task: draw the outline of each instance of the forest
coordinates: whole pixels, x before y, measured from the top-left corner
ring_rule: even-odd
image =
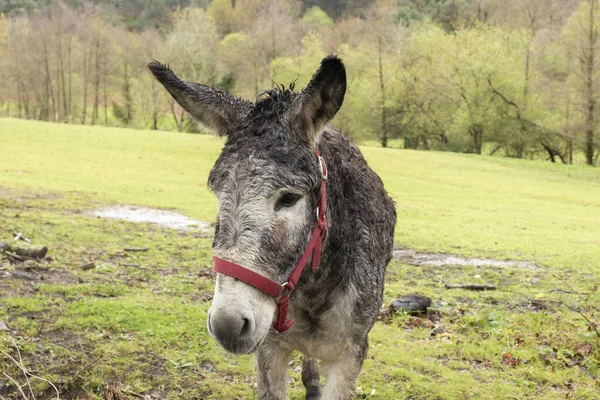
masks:
[[[356,143],[424,150],[439,150],[543,160],[560,163],[598,165],[600,154],[599,110],[600,36],[600,0],[155,0],[0,0],[0,117],[24,118],[72,124],[120,126],[195,133],[202,130],[152,78],[145,65],[154,58],[166,63],[183,79],[219,87],[251,100],[263,90],[278,85],[304,87],[322,57],[333,52],[343,58],[349,75],[345,103],[333,124]]]

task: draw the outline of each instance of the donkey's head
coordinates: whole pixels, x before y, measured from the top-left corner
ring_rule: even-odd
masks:
[[[346,89],[345,69],[340,59],[334,56],[324,58],[308,86],[298,95],[290,89],[275,89],[265,92],[255,105],[221,90],[181,80],[167,67],[157,62],[150,63],[149,68],[179,104],[205,126],[218,135],[227,137],[227,141],[209,176],[208,185],[217,196],[219,204],[213,250],[217,257],[242,266],[275,282],[285,282],[295,266],[307,243],[313,225],[320,191],[321,176],[315,151],[322,131],[341,107]],[[218,274],[214,296],[208,319],[208,330],[225,349],[235,353],[249,353],[255,350],[269,331],[276,307],[275,299],[252,286],[226,275]]]

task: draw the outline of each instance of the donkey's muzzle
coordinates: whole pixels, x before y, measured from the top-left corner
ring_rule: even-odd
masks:
[[[254,317],[252,312],[244,312],[243,310],[231,309],[228,306],[214,310],[210,308],[208,319],[208,328],[209,332],[221,345],[227,351],[238,354],[245,354],[253,351],[256,347],[255,329],[256,327]]]

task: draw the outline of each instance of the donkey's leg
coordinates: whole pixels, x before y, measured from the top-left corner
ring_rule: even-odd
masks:
[[[268,339],[259,346],[255,354],[255,367],[257,378],[257,384],[258,400],[288,400],[288,364],[292,355],[292,351],[284,349]]]
[[[320,378],[317,359],[313,358],[303,355],[302,377],[302,381],[306,389],[306,400],[317,400],[321,398],[321,391]]]
[[[346,356],[334,361],[323,361],[323,368],[326,381],[323,390],[322,398],[329,400],[351,400],[355,398],[355,391],[358,378],[364,360],[367,352],[368,345],[366,342],[355,352],[349,352]]]

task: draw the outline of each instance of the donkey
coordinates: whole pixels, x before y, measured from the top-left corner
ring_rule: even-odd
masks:
[[[208,186],[218,197],[218,211],[213,244],[215,268],[217,275],[214,295],[207,322],[209,332],[225,350],[238,354],[255,352],[258,399],[288,399],[287,366],[294,350],[304,353],[302,379],[306,389],[306,399],[353,399],[359,373],[367,353],[369,332],[375,322],[382,303],[385,269],[392,255],[396,210],[380,179],[367,164],[358,148],[337,130],[328,125],[342,105],[346,89],[345,67],[338,57],[331,55],[324,58],[306,88],[299,93],[280,87],[262,92],[254,103],[236,97],[225,91],[179,79],[170,68],[156,61],[149,63],[149,69],[179,104],[208,129],[228,139],[209,175]],[[318,359],[326,379],[321,389]]]

